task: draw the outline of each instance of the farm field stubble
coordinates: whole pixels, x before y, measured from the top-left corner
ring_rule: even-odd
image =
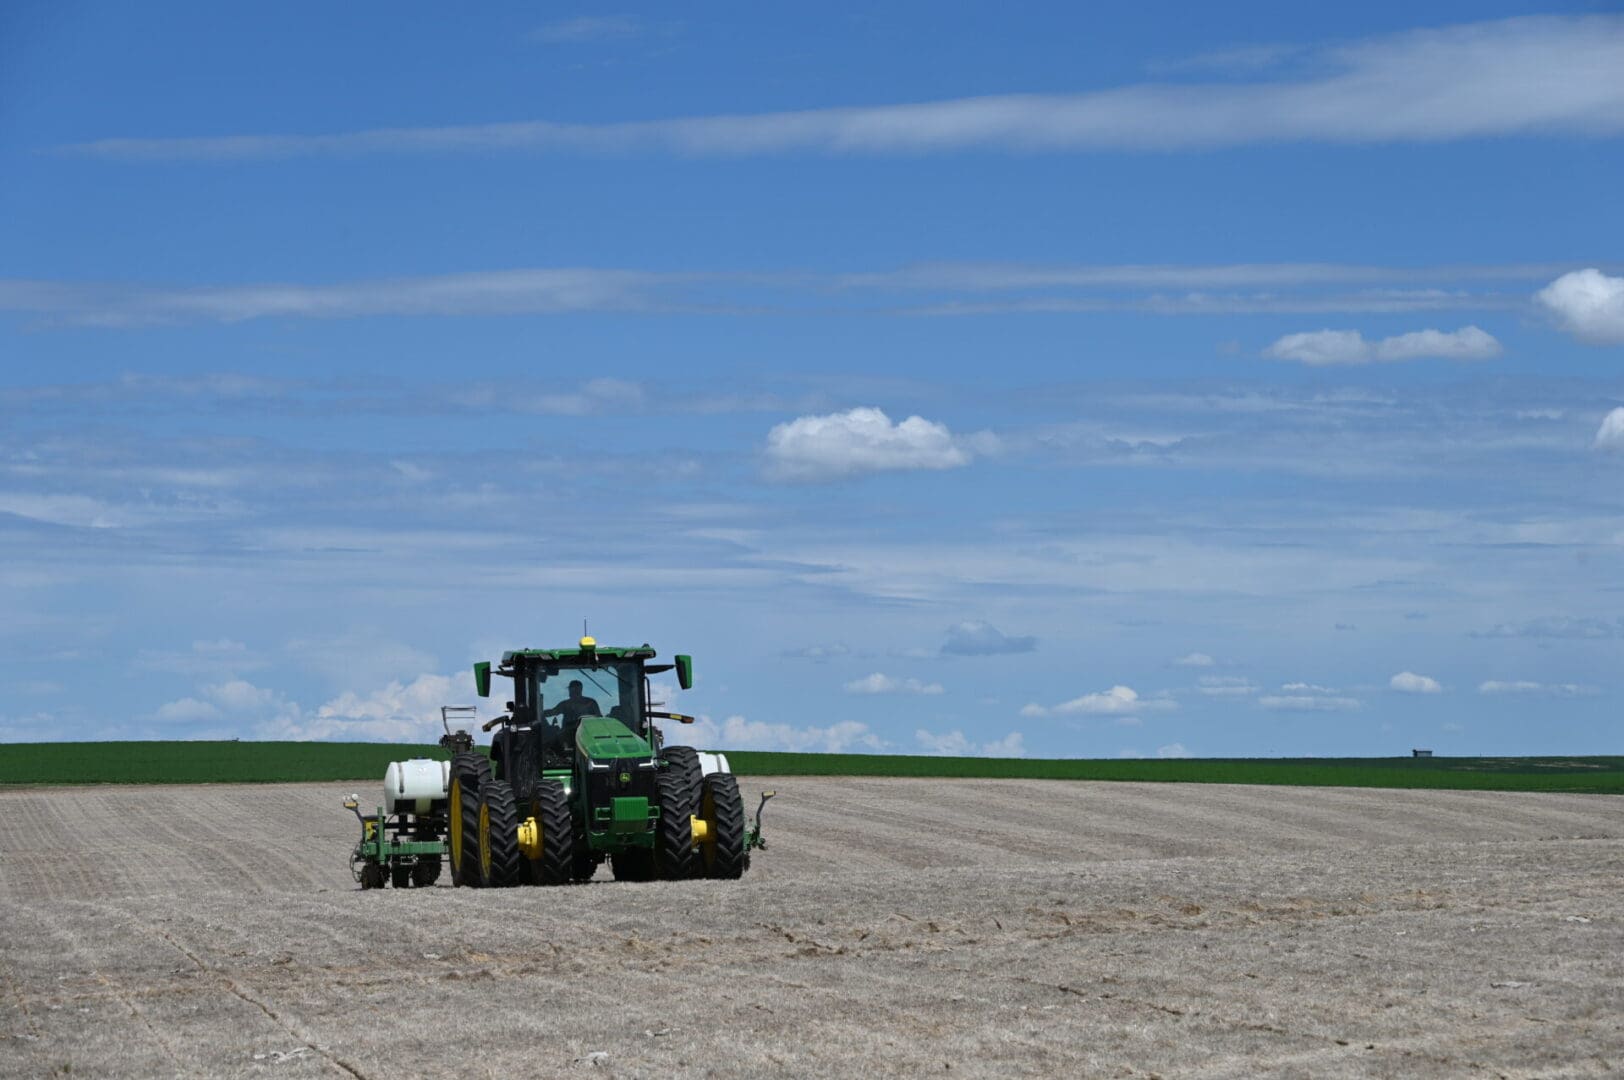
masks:
[[[1005,780],[784,778],[750,779],[782,793],[766,813],[770,846],[742,883],[594,884],[558,889],[357,891],[344,866],[357,827],[338,804],[348,784],[55,788],[0,790],[0,1074],[131,1076],[807,1076],[898,1075],[991,1076],[1606,1076],[1624,1071],[1624,801],[1609,796]]]

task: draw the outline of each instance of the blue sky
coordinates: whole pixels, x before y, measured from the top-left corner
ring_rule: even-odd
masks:
[[[470,662],[579,636],[695,653],[699,684],[678,699],[707,746],[1051,756],[1618,752],[1624,616],[1624,216],[1624,19],[1601,5],[1183,5],[1148,3],[1108,15],[1084,5],[489,6],[476,18],[394,5],[229,7],[16,3],[0,16],[0,738],[427,738],[438,705],[472,700]]]

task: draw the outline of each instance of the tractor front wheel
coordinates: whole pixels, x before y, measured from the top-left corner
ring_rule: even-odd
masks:
[[[569,882],[575,864],[574,833],[568,802],[562,784],[555,780],[542,779],[536,783],[534,796],[529,805],[536,827],[535,841],[540,850],[525,853],[525,878],[532,885],[559,885]]]
[[[696,816],[706,823],[706,839],[699,844],[703,875],[710,878],[739,879],[748,865],[748,853],[745,847],[746,822],[743,801],[734,776],[724,773],[716,773],[705,778]]]
[[[502,887],[517,884],[520,879],[521,857],[518,844],[518,815],[511,787],[506,781],[490,780],[481,785],[478,801],[478,877],[482,887]]]
[[[703,771],[696,748],[687,746],[665,746],[661,753],[667,763],[668,768],[683,777],[695,794],[696,798],[703,781]]]
[[[660,813],[655,848],[655,862],[660,878],[667,880],[684,880],[695,876],[697,864],[692,825],[695,801],[693,790],[686,776],[667,769],[658,775],[657,786]]]

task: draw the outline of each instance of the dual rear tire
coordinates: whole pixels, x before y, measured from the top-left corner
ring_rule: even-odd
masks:
[[[574,832],[569,808],[562,784],[555,780],[543,779],[535,785],[535,793],[529,805],[530,816],[535,820],[540,848],[535,858],[523,858],[523,878],[529,885],[547,886],[569,883],[577,871],[577,855],[574,845]]]
[[[703,778],[697,806],[693,815],[706,824],[705,839],[699,842],[695,860],[695,876],[717,879],[739,879],[748,865],[748,851],[745,845],[746,826],[744,805],[735,777],[726,773],[714,773]]]

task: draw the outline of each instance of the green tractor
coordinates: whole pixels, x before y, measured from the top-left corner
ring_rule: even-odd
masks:
[[[373,817],[361,816],[354,796],[345,802],[361,820],[363,834],[352,857],[352,868],[363,887],[431,884],[444,858],[455,886],[559,885],[588,881],[606,860],[617,880],[737,879],[748,869],[752,850],[765,847],[760,813],[773,792],[764,793],[750,821],[725,755],[665,744],[656,719],[691,724],[693,717],[662,710],[651,697],[650,676],[674,670],[683,690],[692,686],[692,658],[678,654],[673,663],[651,664],[657,653],[647,645],[627,648],[601,647],[585,636],[574,649],[530,649],[506,652],[498,666],[483,662],[474,666],[477,693],[488,698],[492,675],[512,679],[514,693],[505,713],[482,726],[486,732],[498,727],[488,755],[474,747],[472,736],[445,723],[450,762],[419,760],[391,764],[386,777],[386,805]]]

